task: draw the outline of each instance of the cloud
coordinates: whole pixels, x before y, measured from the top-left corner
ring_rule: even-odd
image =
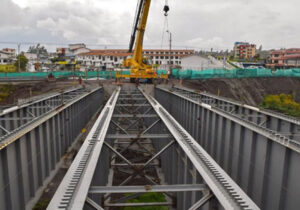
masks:
[[[169,29],[173,35],[173,46],[190,46],[201,49],[232,49],[234,41],[247,41],[261,45],[265,48],[300,47],[300,30],[298,26],[300,1],[296,0],[242,0],[213,0],[188,0],[184,1],[170,0],[169,2],[171,9],[169,17]],[[41,1],[33,0],[1,0],[0,15],[0,41],[33,42],[39,41],[61,43],[83,42],[97,45],[101,44],[110,45],[128,45],[137,1],[129,0],[46,0]],[[164,19],[162,8],[164,1],[152,1],[145,38],[145,45],[160,46],[162,38]]]

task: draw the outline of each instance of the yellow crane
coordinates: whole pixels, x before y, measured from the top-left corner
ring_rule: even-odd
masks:
[[[132,82],[136,79],[155,79],[159,77],[163,78],[167,78],[167,75],[157,75],[155,70],[153,68],[149,63],[147,58],[143,57],[143,44],[144,36],[148,18],[149,10],[150,10],[151,0],[139,0],[136,13],[133,29],[129,46],[129,53],[132,53],[132,57],[128,58],[123,61],[123,67],[130,69],[130,75],[125,75],[120,72],[116,73],[116,78],[130,78]],[[169,10],[168,5],[164,7],[166,17]],[[137,32],[137,37],[135,36]],[[134,45],[134,50],[132,49]]]

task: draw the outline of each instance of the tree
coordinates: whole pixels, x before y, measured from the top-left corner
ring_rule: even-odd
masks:
[[[28,53],[30,53],[42,55],[46,55],[48,54],[47,49],[43,46],[42,46],[39,44],[35,45],[37,46],[30,46],[28,50]]]
[[[256,60],[260,60],[260,56],[261,58],[260,54],[256,54],[253,58]]]
[[[19,71],[19,60],[20,62],[20,70],[22,71],[26,71],[26,67],[28,62],[28,59],[22,54],[21,54],[17,56],[17,59],[15,63],[14,64],[17,70]]]

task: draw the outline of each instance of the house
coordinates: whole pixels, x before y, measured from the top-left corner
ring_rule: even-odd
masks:
[[[4,65],[11,64],[13,63],[14,59],[11,55],[10,53],[4,51],[0,51],[0,65]]]
[[[293,48],[289,49],[275,50],[271,51],[271,53],[270,58],[268,63],[266,66],[270,68],[279,69],[287,68],[300,67],[300,48]]]

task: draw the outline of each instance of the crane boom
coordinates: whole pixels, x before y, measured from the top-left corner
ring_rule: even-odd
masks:
[[[133,47],[134,49],[133,54],[131,58],[124,59],[123,66],[126,68],[130,68],[130,75],[115,74],[117,78],[128,77],[132,79],[135,78],[145,78],[150,79],[157,78],[156,72],[154,70],[151,65],[148,65],[146,60],[143,56],[143,42],[149,13],[151,2],[151,0],[139,0],[136,12],[133,29],[131,36],[129,47],[129,52],[132,52]]]
[[[150,10],[151,0],[141,0],[142,5],[143,3],[141,15],[138,26],[137,30],[138,32],[134,50],[133,59],[137,61],[139,64],[143,63],[143,44],[144,36],[148,18],[149,10]]]
[[[139,22],[140,17],[143,5],[143,1],[139,1],[138,4],[137,11],[135,17],[134,24],[133,28],[130,42],[129,47],[129,53],[132,53],[133,48],[136,36],[136,33]]]

